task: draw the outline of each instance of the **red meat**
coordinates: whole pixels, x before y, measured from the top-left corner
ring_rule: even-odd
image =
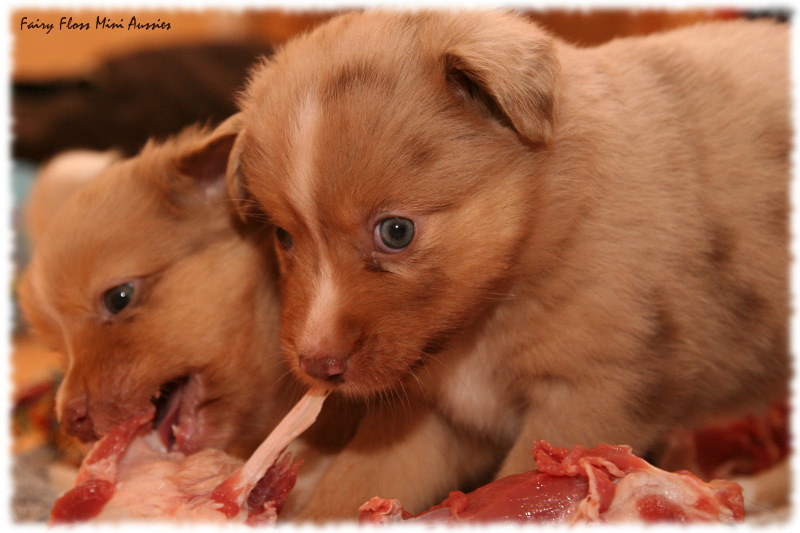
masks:
[[[579,445],[572,449],[553,447],[542,440],[533,445],[533,455],[538,468],[526,473],[514,475],[495,481],[468,494],[455,491],[442,503],[419,515],[413,516],[404,511],[399,501],[374,497],[360,508],[360,522],[365,523],[386,523],[407,520],[442,523],[492,522],[497,521],[553,523],[564,524],[604,522],[716,522],[731,523],[744,521],[744,510],[741,486],[732,482],[719,480],[706,483],[687,471],[671,473],[656,468],[631,453],[630,447],[603,444],[588,450]]]
[[[157,432],[152,429],[153,410],[134,417],[117,427],[96,443],[81,465],[74,487],[57,500],[51,513],[51,524],[57,524],[96,520],[110,521],[135,520],[239,521],[250,524],[275,523],[287,495],[294,485],[299,464],[293,464],[288,456],[278,459],[283,449],[315,420],[326,394],[313,388],[292,410],[261,445],[245,464],[219,450],[207,449],[188,455],[176,451],[166,452]]]

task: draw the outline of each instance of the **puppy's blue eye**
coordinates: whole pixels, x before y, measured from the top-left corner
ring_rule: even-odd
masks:
[[[397,217],[392,217],[382,221],[375,227],[376,245],[384,251],[391,253],[400,251],[404,249],[410,244],[413,239],[415,231],[415,227],[413,221],[405,218]]]
[[[113,314],[117,314],[127,307],[132,300],[134,293],[134,287],[132,283],[124,283],[106,291],[103,298],[104,305],[109,312]]]
[[[292,248],[293,244],[293,239],[291,234],[284,229],[280,227],[276,226],[275,233],[276,238],[280,244],[284,249],[288,249]]]

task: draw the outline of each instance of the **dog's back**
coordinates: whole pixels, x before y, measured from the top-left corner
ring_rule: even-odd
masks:
[[[575,167],[575,152],[554,149],[547,172],[552,176],[568,176],[576,181],[575,196],[581,197],[585,218],[572,236],[578,244],[569,250],[564,270],[574,283],[593,278],[618,302],[611,309],[627,317],[627,336],[643,338],[652,346],[651,355],[636,362],[644,375],[657,376],[650,391],[690,391],[682,399],[643,395],[640,405],[646,417],[664,420],[691,411],[687,405],[703,405],[703,410],[755,408],[787,384],[788,270],[788,199],[790,139],[787,29],[781,24],[743,22],[708,24],[645,38],[620,40],[592,50],[561,50],[564,89],[561,93],[561,139],[575,140],[575,149],[590,166]],[[703,385],[711,375],[716,376],[714,388]],[[644,325],[647,321],[659,324],[655,329]]]

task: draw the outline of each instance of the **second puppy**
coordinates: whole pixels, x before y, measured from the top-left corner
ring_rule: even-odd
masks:
[[[236,133],[228,122],[213,130],[192,127],[165,142],[150,142],[136,158],[110,163],[108,154],[64,156],[47,168],[35,189],[29,209],[37,231],[33,257],[20,285],[20,304],[35,333],[65,355],[66,370],[57,395],[57,415],[64,432],[91,443],[120,423],[156,402],[158,428],[165,446],[188,454],[206,448],[218,448],[246,458],[302,394],[289,376],[277,350],[277,302],[272,254],[237,220],[226,192],[225,170]],[[324,462],[326,452],[348,437],[347,425],[338,415],[335,434],[326,434],[324,413],[319,425],[297,449],[297,455],[306,461],[299,480],[301,486],[316,464]],[[301,487],[292,494],[284,517],[291,515],[293,502],[303,498]],[[45,211],[56,209],[45,224]]]

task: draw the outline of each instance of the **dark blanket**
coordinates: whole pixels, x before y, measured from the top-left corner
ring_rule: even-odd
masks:
[[[236,112],[235,98],[245,81],[249,69],[260,57],[271,54],[270,46],[258,44],[214,44],[152,50],[111,59],[86,77],[54,80],[46,83],[14,82],[12,90],[13,134],[13,158],[42,161],[65,149],[84,148],[101,150],[116,149],[127,155],[134,155],[149,137],[161,138],[175,133],[187,125],[197,123],[216,123]]]

